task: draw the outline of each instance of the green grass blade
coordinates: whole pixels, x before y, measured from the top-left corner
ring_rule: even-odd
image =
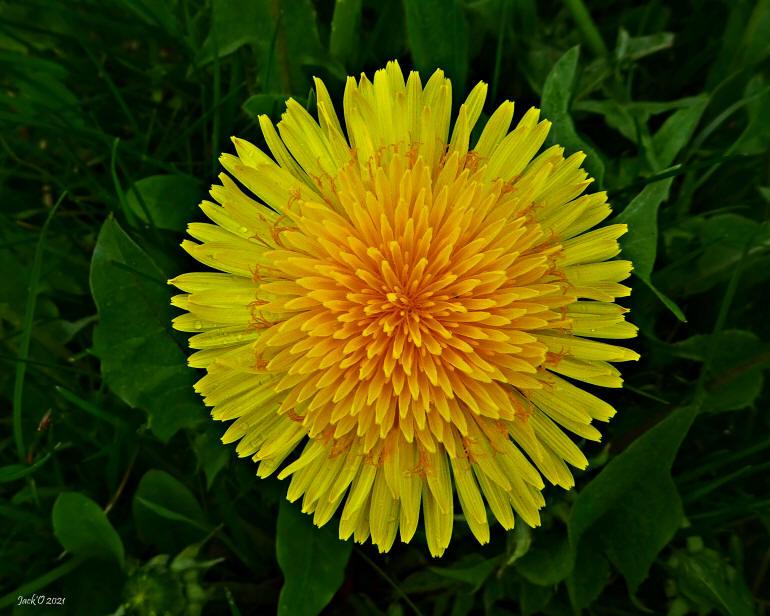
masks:
[[[24,462],[26,455],[23,426],[23,391],[32,333],[33,324],[38,292],[37,287],[40,277],[46,234],[51,221],[67,194],[64,191],[51,209],[41,229],[36,248],[28,286],[28,293],[23,322],[19,354],[20,361],[17,363],[15,377],[13,393],[13,427],[14,439],[19,459]]]

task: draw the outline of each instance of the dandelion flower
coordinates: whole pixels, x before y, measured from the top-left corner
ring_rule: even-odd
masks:
[[[450,133],[452,85],[439,69],[423,86],[415,71],[406,79],[395,61],[373,77],[348,78],[343,98],[344,131],[323,82],[316,80],[318,122],[293,99],[276,128],[265,115],[258,118],[270,155],[243,139],[233,138],[237,155],[222,154],[223,173],[200,208],[214,224],[192,222],[183,249],[214,272],[184,274],[170,281],[183,292],[171,301],[186,312],[174,320],[174,328],[191,333],[189,365],[207,370],[196,386],[216,420],[231,422],[222,439],[258,463],[257,476],[291,478],[287,495],[321,527],[340,509],[339,538],[371,541],[385,553],[396,540],[411,541],[422,515],[429,551],[438,557],[449,545],[457,501],[471,531],[482,544],[490,540],[488,511],[507,530],[518,515],[527,525],[538,526],[544,480],[569,490],[575,483],[568,467],[586,468],[587,459],[566,432],[596,442],[601,436],[591,421],[608,421],[616,411],[574,382],[620,388],[622,381],[612,362],[638,359],[636,352],[594,339],[632,338],[637,331],[614,300],[631,292],[622,282],[632,270],[630,261],[614,260],[625,225],[611,225],[588,231],[610,214],[605,193],[583,194],[591,180],[581,168],[583,152],[567,156],[559,145],[540,151],[551,125],[532,107],[510,131],[515,105],[506,101],[492,115],[472,146],[471,133],[481,114],[488,87],[480,82],[461,106]]]

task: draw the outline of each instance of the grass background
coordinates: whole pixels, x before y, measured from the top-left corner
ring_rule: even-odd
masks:
[[[663,614],[765,614],[770,604],[770,431],[764,375],[769,361],[770,183],[770,1],[720,0],[634,3],[627,0],[403,0],[208,0],[0,0],[0,433],[0,608],[16,613],[125,614],[347,614]],[[285,483],[255,478],[253,464],[217,443],[220,431],[190,388],[196,377],[185,365],[186,340],[170,329],[168,276],[197,268],[178,248],[186,221],[203,217],[195,208],[218,173],[217,154],[231,150],[230,134],[261,142],[256,116],[265,112],[278,119],[288,95],[314,109],[311,75],[321,76],[339,103],[346,75],[375,70],[392,58],[425,72],[441,65],[453,80],[456,104],[478,79],[491,83],[486,114],[507,98],[517,101],[517,117],[535,103],[554,121],[553,140],[590,153],[586,164],[631,230],[623,244],[636,264],[631,319],[642,328],[634,344],[643,359],[625,368],[626,388],[604,394],[620,409],[601,444],[584,444],[592,463],[571,492],[547,490],[542,527],[532,531],[520,522],[510,534],[494,527],[490,545],[479,547],[460,519],[445,558],[431,560],[421,536],[386,555],[335,540],[333,522],[321,532],[284,500]],[[63,597],[64,606],[18,606],[19,597]]]

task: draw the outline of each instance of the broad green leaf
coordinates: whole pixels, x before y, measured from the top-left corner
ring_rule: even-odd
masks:
[[[362,9],[362,0],[336,0],[330,28],[329,50],[332,56],[347,66],[351,66],[357,53]]]
[[[579,494],[574,504],[568,524],[569,541],[577,564],[586,563],[586,551],[602,551],[626,579],[630,588],[634,591],[646,577],[650,567],[660,551],[671,539],[683,521],[681,501],[670,475],[671,465],[696,413],[696,407],[688,407],[674,412],[639,438],[605,467]],[[585,597],[578,590],[580,578],[584,573],[576,568],[571,575],[570,587],[575,608],[586,607]]]
[[[658,234],[658,225],[657,220],[659,207],[668,197],[673,178],[668,178],[647,185],[616,218],[615,222],[628,224],[630,230],[620,241],[625,257],[633,262],[635,275],[648,285],[668,309],[681,321],[687,320],[681,310],[673,301],[658,290],[651,279],[657,252]],[[652,161],[661,168],[668,167],[690,139],[707,103],[707,99],[703,97],[694,100],[690,106],[677,111],[670,116],[655,135],[652,141],[654,152]]]
[[[728,330],[712,335],[697,335],[673,346],[674,352],[679,356],[702,362],[712,358],[705,368],[708,376],[706,384],[706,398],[703,404],[704,411],[722,411],[739,410],[752,405],[762,391],[764,382],[763,372],[770,364],[770,353],[767,346],[753,332],[738,330]]]
[[[674,161],[679,153],[689,142],[708,102],[708,97],[702,96],[694,99],[690,105],[673,113],[663,124],[653,137],[652,142],[655,160],[658,166],[653,170],[658,171],[669,167]]]
[[[657,216],[659,205],[667,199],[672,182],[672,178],[647,185],[628,205],[616,218],[614,222],[627,224],[629,228],[627,233],[621,240],[624,258],[630,259],[634,266],[634,273],[644,280],[649,280],[652,273],[656,257],[658,233]]]
[[[652,281],[651,276],[657,253],[658,231],[657,215],[660,204],[667,199],[673,179],[671,178],[647,185],[612,222],[628,224],[628,232],[620,240],[623,257],[632,261],[635,275],[651,288],[665,306],[681,321],[687,321],[680,308],[675,303],[656,288]]]
[[[205,64],[226,56],[246,45],[252,46],[257,52],[261,88],[263,92],[282,92],[301,93],[307,89],[307,80],[302,65],[313,63],[323,55],[316,21],[316,12],[310,0],[214,0],[212,6],[213,13],[210,31],[199,51],[197,59],[198,63]]]
[[[725,213],[712,216],[705,220],[699,232],[703,246],[709,249],[713,248],[718,244],[742,252],[753,244],[757,245],[770,240],[770,225],[757,223],[756,221],[734,213]],[[731,268],[736,263],[730,263]]]
[[[516,564],[516,569],[523,578],[534,584],[545,586],[551,586],[566,578],[572,569],[573,562],[570,547],[561,529],[557,535],[551,534],[539,533],[535,538],[534,542],[525,555],[520,558]]]
[[[92,292],[100,318],[94,333],[93,353],[101,360],[102,377],[110,389],[131,406],[148,411],[150,428],[159,439],[167,440],[181,428],[195,425],[205,417],[203,406],[194,394],[193,387],[196,375],[187,365],[183,344],[171,330],[172,309],[169,305],[169,288],[165,282],[168,277],[156,264],[123,230],[113,218],[108,218],[103,225],[92,257],[90,277]]]
[[[611,573],[609,561],[602,551],[600,542],[592,541],[587,538],[587,543],[591,545],[591,549],[579,549],[576,554],[576,560],[570,576],[567,580],[567,587],[571,602],[578,609],[589,606],[598,598],[609,581]]]
[[[748,122],[746,127],[738,140],[731,149],[737,153],[749,155],[760,155],[767,151],[767,145],[770,140],[770,118],[766,112],[770,101],[770,90],[767,79],[760,74],[751,79],[747,85],[744,98],[747,102],[746,107]]]
[[[124,562],[124,548],[120,537],[111,524],[103,510],[89,498],[77,492],[66,492],[59,495],[53,507],[52,520],[54,533],[63,547],[77,557],[101,559],[113,561],[122,567]]]
[[[327,605],[342,584],[352,546],[351,542],[342,542],[336,536],[331,524],[319,529],[314,526],[311,517],[305,514],[295,505],[282,501],[279,508],[276,536],[276,557],[284,576],[284,584],[279,595],[278,616],[315,616]]]
[[[174,552],[203,538],[210,530],[204,514],[197,500],[187,487],[169,474],[159,470],[150,470],[141,479],[134,495],[132,507],[135,525],[140,536],[146,541],[156,546],[165,552]]]
[[[736,2],[730,5],[731,11],[727,24],[724,30],[722,47],[711,69],[709,79],[710,85],[714,85],[723,79],[747,69],[751,69],[770,55],[770,0],[758,0],[754,2]]]
[[[263,40],[262,46],[271,40],[275,26],[266,1],[215,0],[211,3],[212,9],[211,28],[198,53],[197,62],[203,64],[210,62],[218,58],[222,58],[236,51],[245,45],[254,45]]]
[[[751,219],[732,213],[712,215],[705,220],[691,218],[681,229],[691,238],[692,249],[697,259],[686,259],[683,265],[672,265],[660,273],[660,279],[670,288],[673,284],[677,284],[679,294],[684,297],[702,293],[729,280],[738,264],[745,258],[745,264],[741,278],[743,285],[758,284],[770,277],[770,270],[767,266],[770,241],[770,224],[766,223],[761,224]]]
[[[637,127],[635,122],[635,118],[630,105],[620,103],[611,99],[606,100],[588,100],[577,102],[573,105],[573,110],[603,115],[606,124],[615,129],[627,139],[633,143],[638,143]]]
[[[599,114],[603,116],[608,125],[616,130],[633,143],[638,143],[639,139],[637,123],[641,126],[646,126],[652,116],[690,106],[701,101],[701,97],[689,97],[670,101],[661,102],[651,101],[634,101],[622,103],[612,99],[602,100],[586,100],[578,101],[573,104],[573,109],[577,111]]]
[[[502,566],[503,569],[513,565],[527,554],[532,546],[533,538],[532,529],[525,525],[517,525],[512,532],[506,534],[506,553],[504,556]]]
[[[193,446],[198,462],[198,466],[205,474],[207,487],[210,488],[214,480],[221,470],[225,468],[232,454],[231,448],[223,445],[220,437],[221,435],[220,430],[213,425],[209,425],[195,437]]]
[[[407,31],[409,46],[414,64],[421,73],[424,81],[438,68],[443,69],[452,82],[453,90],[457,93],[463,93],[468,71],[468,23],[462,3],[458,0],[404,0]]]
[[[579,54],[579,47],[576,46],[567,51],[554,65],[550,71],[544,83],[542,95],[542,114],[553,123],[547,141],[549,145],[558,144],[566,148],[568,155],[578,151],[584,151],[587,156],[584,166],[596,180],[599,186],[603,185],[604,171],[604,164],[597,152],[586,144],[577,133],[570,112],[571,103],[574,92]]]
[[[699,133],[692,146],[693,150],[697,151],[708,141],[716,141],[710,137],[722,129],[732,129],[736,124],[735,115],[740,117],[745,108],[748,114],[748,122],[741,134],[726,149],[722,150],[724,159],[718,160],[704,173],[699,176],[696,184],[696,188],[705,184],[717,170],[721,168],[724,160],[736,154],[761,154],[765,152],[767,143],[770,138],[770,124],[764,111],[770,94],[770,88],[763,76],[759,75],[751,79],[746,86],[743,97],[730,105],[709,122]],[[721,102],[718,94],[715,102]]]
[[[741,58],[745,65],[752,66],[756,65],[770,57],[770,0],[759,0],[755,3],[746,3],[750,6],[753,4],[753,10],[747,24],[746,30],[742,41]]]
[[[719,553],[713,550],[701,547],[698,549],[678,552],[670,559],[669,564],[678,592],[705,613],[706,611],[715,610],[726,616],[752,616],[756,613],[754,599],[741,573],[725,561]]]
[[[519,595],[520,607],[522,616],[531,616],[535,614],[543,614],[545,608],[549,603],[554,593],[553,588],[529,583],[522,580],[520,587]]]
[[[204,195],[199,181],[191,176],[178,174],[180,175],[157,175],[144,178],[134,183],[126,192],[126,201],[129,208],[142,222],[158,228],[176,231],[183,231],[186,225],[192,218],[196,207]]]
[[[618,40],[615,51],[615,56],[618,61],[628,60],[635,61],[663,50],[668,49],[672,46],[675,38],[673,33],[669,32],[660,32],[650,35],[634,37],[630,36],[626,30],[622,28],[619,31]]]

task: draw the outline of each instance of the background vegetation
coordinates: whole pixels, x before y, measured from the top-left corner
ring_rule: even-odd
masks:
[[[327,614],[542,614],[766,614],[770,603],[770,421],[763,379],[770,358],[767,280],[770,275],[770,82],[770,1],[577,0],[326,0],[7,0],[0,5],[0,402],[0,609],[17,606],[19,596],[64,597],[65,606],[13,607],[14,613],[129,614],[313,614],[325,608]],[[446,557],[430,560],[422,536],[386,555],[335,540],[333,522],[321,532],[284,500],[285,484],[256,478],[252,461],[236,459],[190,386],[197,376],[185,366],[186,340],[171,330],[168,277],[195,268],[178,247],[186,221],[203,217],[195,207],[219,172],[217,158],[235,134],[260,143],[257,113],[278,117],[289,94],[312,109],[311,75],[322,76],[339,102],[346,73],[371,72],[392,58],[425,72],[441,65],[452,78],[457,100],[480,78],[490,83],[487,113],[505,99],[516,99],[518,114],[538,103],[554,122],[553,141],[590,152],[587,165],[631,230],[624,247],[636,267],[632,308],[642,360],[626,368],[627,388],[607,394],[620,410],[601,444],[584,444],[592,463],[573,491],[549,490],[542,528],[494,529],[491,544],[480,548],[459,519]]]

